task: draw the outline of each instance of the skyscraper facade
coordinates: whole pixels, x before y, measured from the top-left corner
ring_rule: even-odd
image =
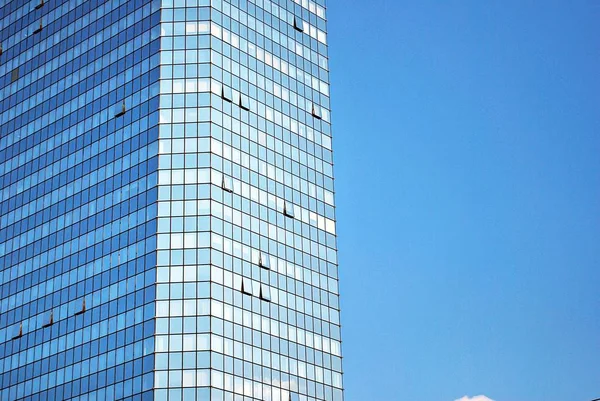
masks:
[[[184,400],[343,401],[342,372],[325,7],[324,0],[49,0],[1,2],[0,8],[0,400]]]

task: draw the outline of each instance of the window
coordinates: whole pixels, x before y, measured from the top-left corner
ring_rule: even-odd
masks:
[[[11,82],[14,82],[18,80],[19,78],[19,69],[18,67],[13,70],[12,69],[11,78]]]
[[[42,327],[48,327],[52,325],[54,323],[53,312],[51,312],[48,319],[44,323]]]
[[[40,0],[38,4],[35,7],[35,9],[39,9],[43,7],[44,3],[44,0]]]
[[[262,254],[261,252],[259,259],[259,266],[266,269],[270,269],[270,259],[268,254]]]
[[[80,310],[75,313],[75,315],[79,315],[83,314],[86,310],[86,305],[85,298],[82,303],[82,306]]]
[[[32,33],[36,34],[41,32],[43,27],[43,25],[41,21],[40,22],[38,28],[36,28],[36,30]]]
[[[3,52],[1,44],[0,47],[0,55],[2,55],[2,50]]]
[[[295,18],[294,16],[294,27],[297,31],[304,32],[304,21],[300,18],[296,16]]]
[[[232,180],[231,178],[224,175],[223,174],[222,183],[222,189],[227,192],[232,193],[233,193],[233,187]]]
[[[261,284],[260,294],[260,298],[263,300],[270,302],[271,300],[270,288],[266,285],[265,284]]]
[[[229,102],[232,102],[233,97],[231,88],[228,87],[224,85],[222,87],[222,92],[221,96],[223,100],[225,100]]]
[[[13,336],[13,339],[15,339],[19,338],[23,336],[23,331],[22,322],[18,327],[18,328]]]
[[[248,97],[245,95],[240,94],[240,101],[239,106],[243,109],[247,111],[249,111],[250,110],[250,106]]]
[[[120,107],[116,110],[115,117],[119,117],[124,115],[126,111],[126,105],[124,101],[123,101]]]
[[[252,295],[252,283],[251,279],[244,277],[242,280],[242,290],[241,288],[242,293],[249,295]]]
[[[288,202],[285,202],[284,205],[284,209],[283,211],[284,215],[288,217],[293,218],[295,217],[294,212],[294,208],[292,204]]]
[[[312,109],[312,113],[313,117],[317,118],[318,119],[322,119],[322,116],[320,106],[313,104]]]

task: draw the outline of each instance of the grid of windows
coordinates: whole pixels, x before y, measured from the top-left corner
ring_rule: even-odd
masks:
[[[343,401],[341,345],[325,9],[324,0],[115,0],[17,1],[0,4],[0,349],[0,400],[80,400]]]
[[[0,400],[58,400],[153,399],[156,279],[156,230],[157,196],[160,3],[138,1],[68,0],[2,2],[0,9],[0,41],[3,49],[0,58]],[[127,103],[127,111],[116,117],[114,110]]]
[[[155,400],[195,400],[343,401],[337,262],[336,250],[327,54],[324,3],[307,1],[225,0],[162,0],[158,199],[157,280]]]

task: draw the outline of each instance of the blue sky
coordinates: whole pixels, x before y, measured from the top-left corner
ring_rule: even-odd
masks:
[[[328,7],[338,229],[339,237],[346,401],[396,400],[425,401],[453,401],[463,396],[483,394],[496,401],[587,401],[600,396],[600,22],[600,1],[455,1],[329,0]]]

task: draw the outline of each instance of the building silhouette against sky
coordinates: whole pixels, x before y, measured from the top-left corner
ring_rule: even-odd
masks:
[[[0,401],[29,400],[82,400],[342,401],[342,369],[325,9],[324,0],[65,0],[1,1],[0,7]]]

